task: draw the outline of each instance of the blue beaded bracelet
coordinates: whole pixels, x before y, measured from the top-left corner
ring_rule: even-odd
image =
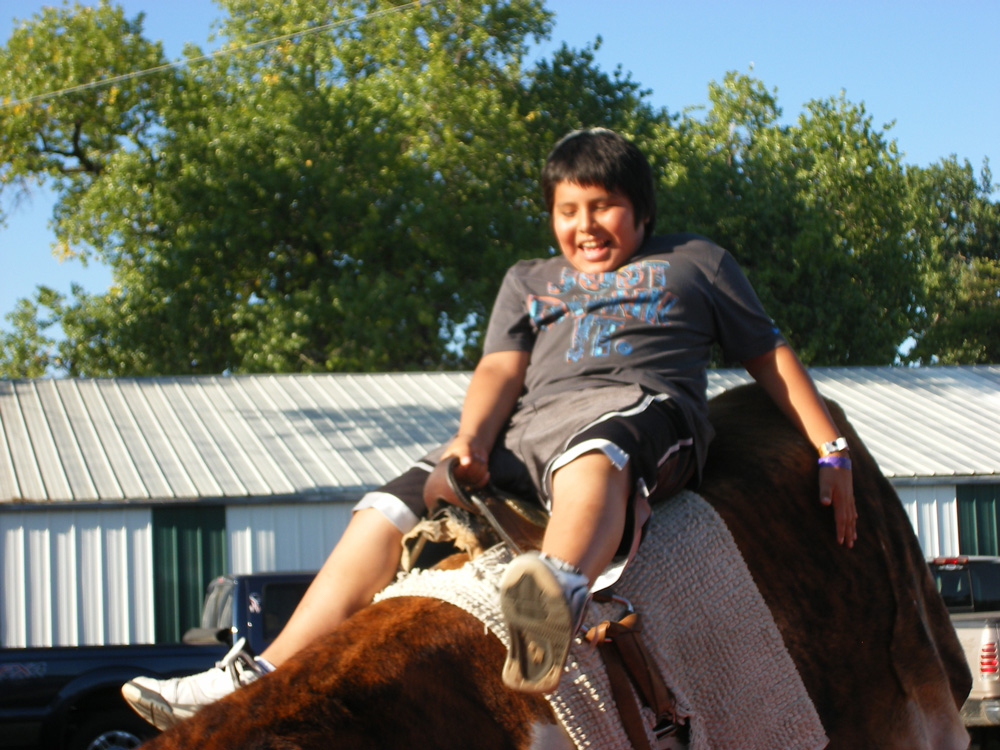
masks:
[[[850,457],[838,455],[828,455],[818,458],[818,465],[823,466],[830,466],[834,468],[850,470],[852,466]]]

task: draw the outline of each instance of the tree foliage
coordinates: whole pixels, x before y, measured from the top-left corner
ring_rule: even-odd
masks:
[[[4,377],[31,378],[45,376],[50,370],[61,368],[62,363],[55,359],[54,350],[56,342],[46,331],[58,321],[51,317],[43,317],[54,309],[59,310],[62,304],[62,298],[51,289],[42,287],[37,291],[34,299],[20,299],[14,310],[6,314],[5,318],[13,328],[13,333],[0,337],[0,362],[4,363]]]
[[[0,91],[3,95],[4,115],[0,120],[0,189],[4,198],[16,197],[33,182],[50,179],[62,195],[62,212],[74,211],[76,203],[105,171],[112,157],[124,150],[148,149],[158,119],[157,94],[166,77],[126,78],[131,71],[149,69],[164,63],[161,46],[142,37],[142,19],[127,20],[121,10],[106,4],[96,8],[76,5],[72,10],[45,8],[36,19],[15,29],[5,48],[0,69]],[[120,79],[110,85],[59,92],[113,77]]]
[[[776,94],[749,75],[733,73],[710,87],[710,108],[699,116],[655,110],[631,74],[601,71],[593,56],[601,41],[580,51],[564,46],[529,67],[525,63],[529,42],[548,36],[552,19],[540,0],[399,4],[377,0],[221,0],[221,53],[206,59],[192,46],[187,66],[165,66],[161,48],[143,37],[142,16],[130,20],[114,5],[49,9],[15,29],[0,59],[0,210],[37,182],[51,182],[59,196],[53,220],[60,252],[109,264],[115,283],[102,295],[74,290],[70,300],[43,288],[6,317],[14,332],[1,335],[0,372],[11,377],[43,374],[132,375],[234,372],[423,369],[471,366],[502,274],[513,261],[553,251],[536,178],[550,144],[573,127],[604,125],[635,137],[653,161],[659,181],[660,231],[701,231],[732,250],[803,359],[812,364],[892,363],[908,336],[917,342],[911,356],[922,361],[994,361],[996,346],[998,220],[988,175],[978,181],[955,160],[924,170],[903,166],[886,128],[875,128],[863,107],[839,97],[809,102],[794,125],[783,124]],[[49,97],[29,96],[110,78],[114,81]]]
[[[887,132],[874,128],[864,108],[840,97],[809,102],[795,125],[782,125],[776,95],[750,76],[733,73],[710,87],[710,108],[702,120],[686,115],[675,127],[663,129],[660,203],[665,222],[707,234],[732,250],[749,276],[766,307],[806,362],[831,365],[892,363],[899,345],[913,327],[919,302],[912,244],[906,237],[905,174]]]
[[[955,364],[1000,362],[1000,205],[990,199],[995,188],[987,162],[978,178],[968,160],[961,164],[953,155],[926,169],[914,168],[907,174],[914,215],[912,234],[924,251],[921,258],[925,306],[923,324],[915,335],[915,344],[909,355],[912,360],[927,363]]]

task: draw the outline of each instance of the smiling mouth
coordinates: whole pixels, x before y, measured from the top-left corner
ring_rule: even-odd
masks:
[[[582,243],[578,246],[581,252],[585,255],[603,255],[610,247],[610,241],[604,241],[602,242],[590,242]]]

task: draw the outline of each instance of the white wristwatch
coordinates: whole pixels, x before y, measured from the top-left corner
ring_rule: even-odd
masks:
[[[836,452],[849,449],[847,441],[844,437],[839,437],[832,441],[824,443],[819,447],[819,453],[821,457],[829,455]]]

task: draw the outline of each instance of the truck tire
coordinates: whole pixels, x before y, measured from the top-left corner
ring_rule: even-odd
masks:
[[[157,730],[127,708],[110,712],[102,713],[84,722],[72,737],[67,750],[133,750],[139,747],[142,743],[158,734]]]

